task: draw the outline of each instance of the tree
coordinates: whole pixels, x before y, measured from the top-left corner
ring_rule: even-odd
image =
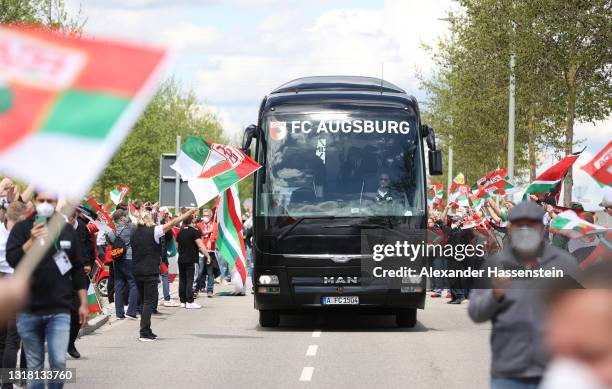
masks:
[[[574,141],[574,125],[576,121],[589,122],[606,118],[612,111],[612,32],[612,3],[608,0],[592,0],[588,1],[572,0],[552,0],[528,1],[517,2],[517,15],[525,26],[520,42],[537,43],[539,50],[525,53],[532,68],[540,69],[554,78],[549,84],[555,92],[548,97],[562,107],[557,116],[551,118],[551,122],[563,127],[563,149],[566,155],[573,152]],[[570,169],[564,183],[564,202],[567,207],[571,201],[573,179]]]
[[[180,135],[184,140],[188,135],[196,135],[215,142],[224,143],[221,125],[217,117],[200,106],[195,95],[192,91],[184,91],[175,79],[169,79],[163,83],[159,90],[150,103],[94,187],[93,191],[102,201],[106,200],[107,193],[117,185],[128,185],[132,190],[130,197],[145,201],[157,201],[159,194],[159,161],[162,153],[176,153],[176,136]]]
[[[80,12],[76,15],[70,16],[65,12],[64,0],[0,0],[0,24],[13,23],[41,25],[68,32],[79,33],[83,28],[85,21],[81,16]]]
[[[535,178],[538,151],[542,149],[563,150],[566,154],[571,152],[574,145],[573,126],[575,120],[590,121],[605,118],[612,110],[611,55],[612,28],[611,2],[602,0],[584,1],[563,1],[460,0],[463,10],[449,15],[451,38],[441,40],[432,51],[437,67],[433,77],[423,81],[423,86],[429,93],[427,112],[434,123],[439,123],[443,143],[448,146],[451,141],[455,151],[456,171],[464,170],[468,179],[473,179],[471,171],[480,176],[483,169],[488,170],[506,164],[507,147],[509,60],[513,53],[517,61],[514,73],[516,80],[516,170],[519,175],[528,168],[531,181]],[[565,184],[565,202],[571,201],[571,174]]]

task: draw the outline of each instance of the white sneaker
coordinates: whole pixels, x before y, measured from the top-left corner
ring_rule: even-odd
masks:
[[[186,306],[187,309],[200,309],[201,307],[202,306],[194,302],[192,303],[187,303]]]
[[[180,303],[180,307],[182,308],[186,308],[186,304],[184,303]]]
[[[171,300],[167,301],[165,301],[163,302],[163,306],[168,307],[178,307],[181,305],[175,301]]]

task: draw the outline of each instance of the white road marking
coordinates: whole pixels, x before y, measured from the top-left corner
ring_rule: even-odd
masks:
[[[321,336],[321,331],[319,330],[315,331],[313,331],[312,336],[313,338],[317,338]]]
[[[318,349],[318,345],[309,345],[306,354],[306,356],[316,356],[317,351]]]
[[[312,376],[314,371],[314,367],[304,367],[302,371],[300,376],[299,381],[307,381],[305,382],[311,381]]]

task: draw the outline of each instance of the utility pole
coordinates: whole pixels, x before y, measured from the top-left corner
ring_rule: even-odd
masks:
[[[175,215],[179,215],[180,205],[180,187],[181,179],[180,175],[178,171],[176,171],[175,174]],[[178,160],[179,156],[181,152],[181,137],[177,135],[176,142],[176,159]]]
[[[52,0],[48,0],[48,24],[51,25],[52,23]]]
[[[508,135],[508,158],[507,171],[509,178],[513,183],[514,179],[514,172],[515,150],[515,53],[513,48],[510,58],[510,69],[509,92]],[[513,34],[515,31],[515,23],[512,22]]]
[[[449,136],[449,141],[448,160],[447,187],[447,191],[450,190],[452,184],[453,176],[453,155],[452,140],[452,136]]]

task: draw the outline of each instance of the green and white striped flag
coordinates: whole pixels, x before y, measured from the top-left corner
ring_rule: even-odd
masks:
[[[189,136],[186,141],[176,161],[171,167],[187,180],[189,186],[195,197],[198,206],[202,206],[236,183],[240,181],[261,167],[261,166],[237,148],[208,142],[196,136]]]

